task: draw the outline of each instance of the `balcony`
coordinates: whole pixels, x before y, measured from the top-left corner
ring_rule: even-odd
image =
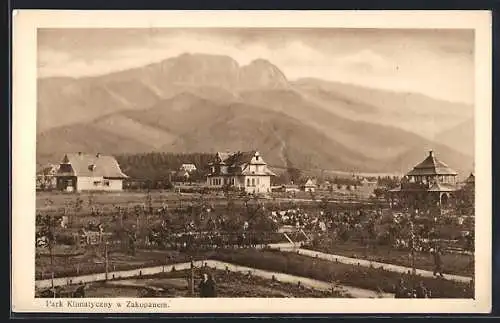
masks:
[[[408,182],[406,183],[402,183],[401,186],[401,190],[414,191],[423,191],[428,190],[431,186],[431,184],[429,183],[414,183]]]

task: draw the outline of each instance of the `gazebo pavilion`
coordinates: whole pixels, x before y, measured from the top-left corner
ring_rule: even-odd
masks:
[[[435,157],[432,149],[426,158],[422,162],[418,164],[404,176],[399,187],[391,190],[391,202],[398,201],[400,205],[419,209],[423,206],[435,206],[439,208],[445,208],[450,204],[450,200],[453,196],[454,192],[459,189],[457,181],[457,172],[452,169],[446,164]]]

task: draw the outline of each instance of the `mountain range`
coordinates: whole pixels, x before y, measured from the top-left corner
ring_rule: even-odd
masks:
[[[37,158],[40,162],[48,160],[56,163],[64,152],[72,151],[99,152],[112,154],[157,151],[190,152],[208,152],[259,149],[270,165],[278,168],[295,167],[307,170],[318,169],[354,172],[404,172],[426,157],[428,149],[433,149],[438,157],[460,172],[467,173],[473,169],[473,107],[465,104],[439,100],[415,93],[400,93],[317,79],[305,78],[291,81],[277,66],[266,60],[258,59],[242,67],[232,57],[201,54],[184,54],[157,63],[104,75],[78,78],[62,77],[39,78],[37,84]]]

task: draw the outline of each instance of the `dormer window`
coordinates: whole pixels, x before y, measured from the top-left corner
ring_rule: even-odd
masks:
[[[91,171],[94,171],[96,167],[96,165],[94,164],[90,164],[92,165],[89,165],[88,169]]]

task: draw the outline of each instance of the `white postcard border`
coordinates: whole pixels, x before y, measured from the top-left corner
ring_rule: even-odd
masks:
[[[491,221],[492,217],[491,194],[491,119],[492,100],[491,67],[492,54],[491,15],[488,11],[257,11],[93,11],[16,10],[13,16],[13,43],[12,174],[12,312],[51,312],[84,313],[112,312],[131,313],[357,313],[483,313],[491,310]],[[46,299],[34,299],[35,180],[36,132],[36,89],[37,61],[36,36],[37,28],[145,28],[150,27],[234,27],[372,28],[432,28],[475,29],[475,62],[476,154],[475,158],[476,188],[476,201],[475,270],[476,296],[474,300],[448,299],[274,299],[247,298],[215,299],[180,298],[159,300],[155,299],[133,299],[142,303],[149,301],[169,303],[167,308],[129,308],[125,306],[118,307],[118,303],[126,304],[127,299],[78,299],[94,302],[112,302],[111,308],[95,307],[74,308],[67,306],[56,308],[47,306]]]

